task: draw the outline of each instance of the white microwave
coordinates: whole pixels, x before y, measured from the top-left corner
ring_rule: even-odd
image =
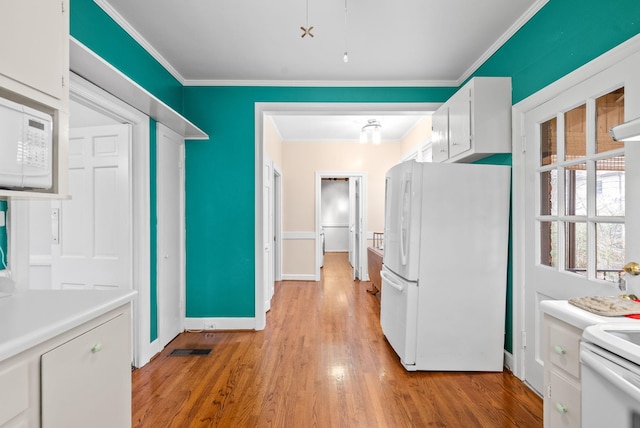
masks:
[[[0,188],[13,189],[49,189],[52,185],[52,116],[42,112],[0,97]]]

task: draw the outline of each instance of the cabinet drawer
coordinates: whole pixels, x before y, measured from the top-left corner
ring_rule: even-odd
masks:
[[[29,403],[28,390],[28,370],[25,364],[9,367],[0,366],[0,425],[4,424],[28,408]]]
[[[545,411],[549,412],[548,419],[550,427],[580,427],[581,421],[581,395],[580,388],[572,382],[564,378],[556,372],[551,372],[549,379],[549,397],[544,399],[549,401],[545,406]]]
[[[129,314],[126,312],[44,354],[41,359],[42,403],[42,428],[95,427],[126,427],[131,425],[131,388],[130,343],[131,339]]]
[[[579,330],[570,328],[570,326],[554,322],[549,325],[548,348],[549,361],[554,365],[560,368],[577,379],[580,379],[580,371],[579,354],[580,340],[581,336]]]

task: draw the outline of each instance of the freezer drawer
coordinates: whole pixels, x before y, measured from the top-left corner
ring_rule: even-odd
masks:
[[[383,267],[381,274],[381,313],[380,317],[382,330],[386,338],[400,358],[402,364],[409,370],[413,370],[416,361],[417,325],[417,283],[404,280]]]

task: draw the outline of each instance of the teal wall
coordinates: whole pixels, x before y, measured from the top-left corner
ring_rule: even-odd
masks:
[[[443,102],[453,92],[454,88],[319,88],[285,87],[183,87],[90,0],[71,0],[71,31],[72,35],[166,103],[182,113],[211,136],[212,141],[191,141],[186,144],[187,288],[187,317],[254,317],[254,102]],[[476,71],[477,76],[512,76],[514,104],[640,32],[640,1],[636,0],[550,0],[548,4]],[[506,162],[507,158],[496,157],[488,162]]]
[[[182,107],[182,85],[147,52],[117,24],[92,0],[70,0],[70,34],[76,39],[175,110],[181,113]]]
[[[255,134],[255,102],[443,102],[454,92],[454,88],[334,88],[242,87],[184,87],[185,115],[199,125],[211,138],[211,142],[193,141],[186,143],[186,208],[187,276],[186,307],[188,317],[254,317],[254,275],[254,243],[255,239],[254,220],[255,179],[254,170]]]
[[[640,32],[640,0],[549,0],[546,6],[542,9],[488,60],[475,72],[476,76],[512,76],[513,100],[514,104],[534,93]]]

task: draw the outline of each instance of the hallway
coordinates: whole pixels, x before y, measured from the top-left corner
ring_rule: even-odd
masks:
[[[181,334],[147,365],[133,372],[133,427],[354,427],[542,427],[542,400],[510,373],[476,373],[406,372],[383,336],[379,324],[379,299],[366,292],[371,283],[353,282],[346,253],[326,253],[321,282],[286,281],[277,284],[265,331],[232,331],[190,332]],[[168,356],[175,348],[212,348],[209,356]]]

